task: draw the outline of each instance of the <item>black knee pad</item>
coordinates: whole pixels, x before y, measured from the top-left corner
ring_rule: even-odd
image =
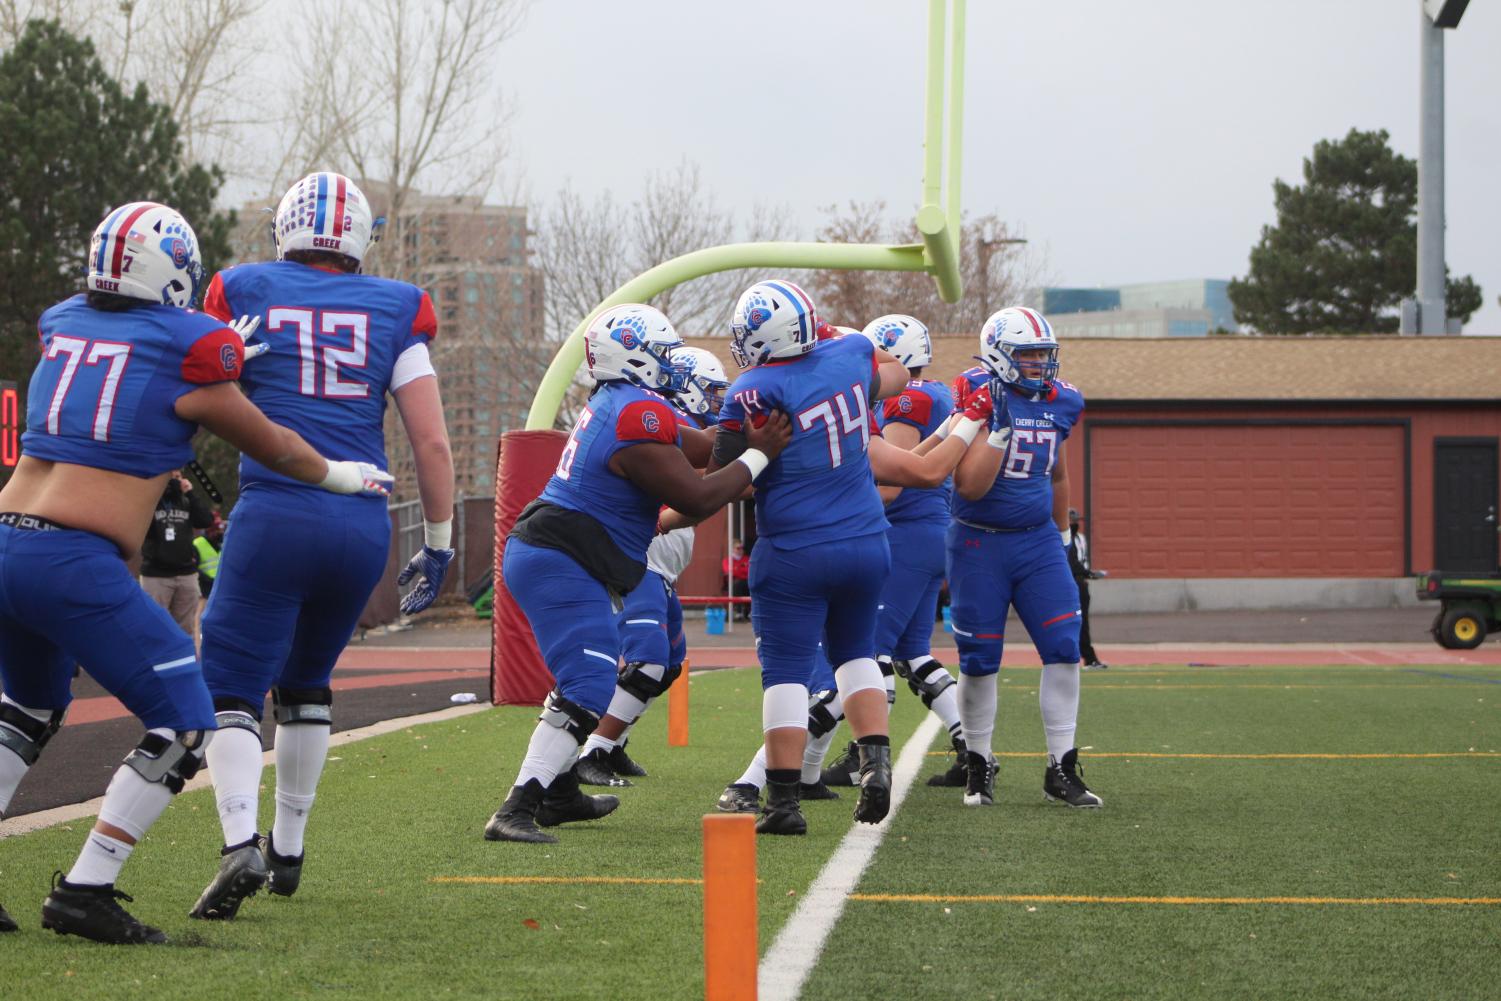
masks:
[[[218,730],[235,729],[244,729],[253,733],[259,738],[261,734],[262,705],[253,704],[249,701],[235,696],[218,696],[213,699]]]
[[[330,688],[298,689],[277,687],[272,692],[275,718],[278,725],[307,724],[331,726],[331,714],[332,692]]]
[[[664,668],[662,680],[655,679],[645,672],[646,662],[628,662],[621,671],[617,679],[617,686],[643,703],[662,695],[681,670],[681,664],[674,668]]]
[[[833,731],[840,721],[841,716],[834,715],[828,708],[837,696],[837,690],[829,690],[820,694],[809,708],[808,729],[810,739],[823,736]]]
[[[148,781],[166,785],[174,795],[181,792],[185,782],[193,777],[202,765],[206,739],[204,731],[189,731],[169,738],[157,733],[147,732],[135,749],[128,754],[123,762]]]
[[[934,700],[945,691],[957,683],[940,662],[932,660],[913,670],[908,678],[908,683],[914,695],[920,697],[926,707],[931,708]]]
[[[599,722],[599,717],[583,707],[562,695],[556,687],[547,696],[539,720],[567,732],[582,746],[597,727]]]
[[[34,764],[45,746],[61,727],[67,710],[48,710],[50,717],[47,721],[38,720],[14,705],[0,701],[0,745],[17,754],[28,767]]]

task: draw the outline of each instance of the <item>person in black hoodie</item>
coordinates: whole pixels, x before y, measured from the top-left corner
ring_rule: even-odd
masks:
[[[194,492],[192,484],[179,470],[172,470],[163,494],[154,512],[152,522],[142,546],[141,583],[147,594],[169,612],[188,636],[196,638],[199,598],[197,553],[194,545],[195,529],[209,528],[213,523],[212,509]]]

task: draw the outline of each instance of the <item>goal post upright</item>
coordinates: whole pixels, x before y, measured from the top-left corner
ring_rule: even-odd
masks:
[[[923,243],[904,245],[779,242],[730,244],[694,251],[654,266],[624,284],[594,308],[561,345],[537,389],[525,423],[527,431],[552,428],[564,394],[583,360],[583,333],[594,316],[613,305],[645,301],[678,284],[716,272],[746,268],[925,271],[932,274],[944,302],[956,302],[963,293],[960,275],[960,190],[963,101],[963,62],[966,0],[929,0],[924,146],[923,198],[915,221]]]

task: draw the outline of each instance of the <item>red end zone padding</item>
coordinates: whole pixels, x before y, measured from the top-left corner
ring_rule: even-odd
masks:
[[[494,567],[495,595],[492,625],[491,693],[494,704],[540,705],[555,683],[545,665],[526,618],[504,584],[502,558],[506,538],[522,510],[541,493],[557,465],[568,436],[559,430],[511,431],[502,435],[497,462]]]

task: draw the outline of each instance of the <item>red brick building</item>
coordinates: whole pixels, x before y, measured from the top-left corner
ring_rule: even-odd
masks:
[[[1425,569],[1495,569],[1497,565],[1498,443],[1501,439],[1501,338],[1329,337],[1288,338],[1231,336],[1196,339],[1076,339],[1063,344],[1060,375],[1080,388],[1089,406],[1065,448],[1074,506],[1084,513],[1096,565],[1109,568],[1113,578],[1192,580],[1196,578],[1397,579]],[[685,594],[717,594],[726,529],[721,515],[702,527],[694,563],[684,581]],[[973,363],[972,337],[937,337],[930,377],[947,379]],[[724,340],[695,341],[726,357]]]

